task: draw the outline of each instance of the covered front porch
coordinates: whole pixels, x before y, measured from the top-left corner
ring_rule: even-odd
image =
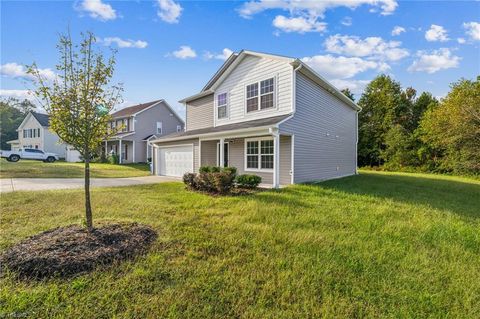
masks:
[[[264,135],[252,135],[243,137],[234,135],[227,135],[220,137],[214,137],[200,138],[199,143],[199,166],[218,166],[225,167],[229,166],[237,168],[238,174],[254,174],[262,177],[262,184],[278,187],[282,185],[288,185],[292,183],[292,158],[291,153],[292,147],[292,139],[291,135],[271,134]]]
[[[119,164],[135,163],[135,145],[134,141],[125,139],[113,139],[104,141],[102,148],[102,152],[106,158],[107,157],[113,154],[118,155]]]

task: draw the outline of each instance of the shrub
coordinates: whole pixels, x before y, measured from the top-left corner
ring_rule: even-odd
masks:
[[[195,180],[196,174],[194,173],[185,173],[183,176],[183,181],[186,186],[192,189],[196,189],[196,185]]]
[[[199,174],[189,173],[184,174],[183,179],[184,184],[188,187],[192,189],[206,192],[211,193],[217,193],[224,194],[230,191],[234,184],[237,169],[233,167],[222,168],[211,166],[204,166],[199,169]]]
[[[108,156],[108,162],[111,164],[119,164],[119,156],[116,154],[112,154]]]
[[[262,179],[260,176],[251,174],[244,174],[242,175],[238,175],[236,178],[236,182],[240,187],[249,188],[256,188],[261,183]]]
[[[221,194],[224,194],[229,192],[234,185],[235,175],[230,172],[222,171],[224,172],[215,173],[211,173],[214,184],[215,191]]]

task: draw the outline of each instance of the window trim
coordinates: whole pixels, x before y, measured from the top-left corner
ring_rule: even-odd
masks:
[[[182,125],[177,125],[176,128],[177,130],[175,131],[180,132],[182,131]]]
[[[278,110],[277,97],[278,92],[277,88],[277,84],[278,76],[276,75],[265,77],[255,81],[250,82],[245,84],[243,93],[244,95],[244,115],[256,114],[264,112],[268,112],[272,110]],[[271,92],[273,95],[273,106],[270,108],[261,109],[261,82],[269,79],[273,79],[273,92]],[[247,87],[254,84],[258,84],[257,106],[257,110],[251,111],[247,111]],[[271,93],[266,93],[269,94]],[[267,94],[262,94],[265,95]]]
[[[215,117],[216,121],[220,121],[227,120],[230,118],[229,105],[229,94],[227,91],[223,91],[215,94],[215,102],[214,100],[215,106]],[[218,111],[218,110],[220,106],[218,104],[218,97],[223,94],[226,94],[226,104],[221,106],[225,106],[226,108],[226,116],[221,118],[218,117],[219,112]]]
[[[156,124],[156,134],[163,135],[163,122],[161,121],[157,121]],[[158,132],[158,130],[160,127],[160,132]]]
[[[275,162],[276,152],[274,138],[270,136],[264,136],[266,137],[246,138],[244,140],[244,171],[259,172],[264,172],[273,173],[275,169]],[[261,155],[262,157],[261,146],[261,141],[266,141],[264,140],[269,140],[273,142],[273,154],[263,154],[264,155],[273,155],[274,158],[273,167],[274,168],[268,169],[261,168]],[[258,143],[258,155],[257,153],[258,161],[258,167],[260,168],[248,168],[247,165],[247,146],[248,142],[254,142],[257,141]]]

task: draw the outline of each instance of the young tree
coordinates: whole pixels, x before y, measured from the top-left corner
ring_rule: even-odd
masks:
[[[111,84],[116,60],[114,51],[109,58],[105,58],[102,52],[94,49],[96,39],[92,33],[82,34],[82,39],[79,44],[74,44],[69,34],[60,36],[58,47],[60,55],[59,62],[56,67],[58,75],[53,82],[49,83],[42,78],[35,63],[28,67],[28,72],[34,76],[37,87],[36,93],[44,103],[44,107],[50,115],[50,127],[59,136],[61,140],[73,146],[81,155],[84,159],[85,165],[85,206],[86,226],[89,231],[93,230],[92,212],[90,200],[90,162],[92,154],[99,146],[101,141],[116,133],[107,129],[110,118],[109,113],[117,103],[121,102],[122,86]]]

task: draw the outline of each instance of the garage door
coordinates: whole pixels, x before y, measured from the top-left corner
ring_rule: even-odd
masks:
[[[160,162],[158,166],[156,166],[160,168],[160,175],[181,177],[184,173],[189,172],[193,172],[193,156],[192,145],[183,146],[160,148],[159,151],[159,155],[158,159]]]

